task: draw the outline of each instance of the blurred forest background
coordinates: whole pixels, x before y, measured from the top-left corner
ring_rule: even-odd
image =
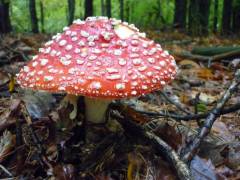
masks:
[[[73,20],[78,18],[83,19],[88,16],[103,16],[114,17],[135,24],[139,27],[147,29],[159,30],[163,31],[170,30],[179,30],[195,36],[217,33],[224,35],[228,35],[239,34],[240,30],[240,0],[84,0],[65,0],[61,1],[57,0],[0,0],[0,33],[16,32],[51,33],[60,31],[65,26],[71,24]]]

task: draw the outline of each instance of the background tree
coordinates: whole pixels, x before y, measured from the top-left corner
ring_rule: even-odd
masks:
[[[36,1],[34,0],[29,0],[29,8],[30,14],[31,24],[32,32],[34,33],[38,33],[39,31],[38,26],[38,22],[36,8]]]
[[[210,8],[210,0],[203,0],[205,1],[199,0],[190,0],[189,11],[189,33],[192,35],[206,35],[208,32],[208,27]]]
[[[68,0],[68,25],[72,24],[72,23],[74,19],[75,7],[75,0]]]
[[[88,16],[93,16],[93,0],[85,0],[85,18],[90,17]]]
[[[127,22],[129,22],[130,16],[130,3],[128,0],[126,3],[126,10],[125,8],[126,14],[126,18],[125,18]]]
[[[234,1],[230,0],[224,0],[224,4],[222,14],[222,33],[225,34],[229,34],[231,31],[231,25],[232,9],[232,2]]]
[[[214,12],[213,27],[213,32],[216,33],[217,31],[217,30],[218,26],[217,28],[218,22],[218,12],[219,0],[214,0]]]
[[[103,0],[101,0],[101,15],[104,16],[105,16],[105,1]]]
[[[11,25],[9,13],[9,1],[4,0],[0,0],[0,33],[9,33],[11,30]]]
[[[123,22],[124,20],[124,0],[119,0],[120,8],[120,18]]]
[[[199,14],[200,18],[199,16],[200,20],[200,33],[201,35],[205,35],[208,34],[209,17],[210,13],[210,5],[211,1],[209,0],[200,0],[199,3]]]
[[[175,4],[174,17],[174,27],[181,29],[185,29],[186,27],[186,23],[187,7],[187,0],[175,0]]]
[[[238,33],[240,33],[240,0],[235,0],[233,7],[233,17],[232,26],[233,32]]]
[[[110,19],[111,15],[111,7],[112,9],[111,4],[111,0],[106,0],[106,13],[107,17],[109,17]]]
[[[200,28],[199,26],[200,22],[199,5],[199,1],[201,0],[190,0],[188,16],[188,32],[192,35],[199,35],[200,33]]]
[[[6,29],[12,25],[15,31],[19,32],[28,31],[38,32],[38,30],[44,33],[44,31],[53,33],[59,31],[62,27],[72,23],[75,15],[82,18],[95,15],[97,16],[101,15],[121,19],[133,23],[142,28],[163,29],[172,30],[168,28],[173,24],[173,27],[186,31],[193,35],[204,35],[210,32],[215,32],[219,31],[223,33],[238,33],[240,24],[239,19],[240,13],[239,0],[158,0],[140,1],[128,0],[117,0],[113,1],[109,0],[71,0],[63,1],[53,0],[49,1],[45,0],[26,0],[20,1],[12,0],[0,0],[1,4],[0,18],[1,25],[1,29]],[[10,14],[12,23],[10,24],[9,12]],[[9,1],[11,6],[7,8]],[[26,2],[29,7],[26,10]],[[209,24],[211,25],[211,29],[209,28]],[[58,5],[56,9],[56,4]]]
[[[43,0],[41,0],[39,1],[40,13],[40,18],[41,28],[41,32],[44,33],[45,32],[44,23],[44,9]]]

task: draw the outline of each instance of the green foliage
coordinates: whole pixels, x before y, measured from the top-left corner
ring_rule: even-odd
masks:
[[[30,31],[30,21],[28,7],[28,1],[26,0],[20,0],[22,1],[16,0],[11,0],[11,8],[10,13],[11,21],[13,29],[13,31],[19,32],[23,32]]]
[[[174,0],[167,0],[169,1],[163,0],[150,0],[146,1],[140,0],[128,0],[130,5],[130,15],[129,20],[130,22],[138,25],[139,26],[150,28],[158,29],[164,26],[171,24],[173,20],[174,10]]]
[[[139,27],[155,29],[161,29],[172,25],[174,14],[175,4],[175,0],[124,0],[124,15],[125,19],[132,23],[136,24]],[[59,32],[63,27],[67,25],[67,19],[68,11],[67,0],[36,0],[37,12],[38,19],[40,19],[40,9],[39,2],[42,1],[44,8],[44,28],[46,32],[50,33]],[[28,8],[29,0],[0,0],[0,2],[5,1],[10,1],[11,7],[10,11],[11,15],[11,20],[14,32],[29,32],[31,27],[30,28],[29,6]],[[75,19],[84,17],[84,0],[76,0],[75,5]],[[112,16],[116,18],[120,18],[120,5],[119,0],[112,0]],[[101,15],[101,0],[94,0],[94,15],[97,16]],[[221,25],[221,20],[223,4],[223,0],[219,0],[218,17],[218,27],[222,26]],[[210,28],[213,26],[214,0],[211,0],[211,6],[209,22]],[[234,0],[234,6],[237,6],[240,2],[239,0]],[[41,25],[39,20],[39,26],[41,30]],[[129,12],[126,10],[129,9]]]
[[[43,2],[44,7],[45,27],[46,32],[56,32],[60,31],[63,27],[67,25],[67,0],[60,1],[54,0],[42,0]],[[37,11],[38,17],[39,19],[40,11],[39,6],[36,7],[38,7]],[[39,1],[40,0],[36,0],[36,4],[38,5]]]
[[[46,32],[47,32],[51,33],[60,31],[63,27],[67,25],[67,1],[51,0],[52,1],[46,0],[36,0],[36,4],[37,12],[38,19],[40,19],[40,11],[39,2],[41,1],[43,2],[44,10],[44,14],[45,28]],[[29,0],[12,0],[11,3],[11,20],[13,27],[14,31],[19,32],[29,32],[31,27],[30,25],[29,4]],[[76,14],[79,9],[81,9],[77,7],[81,3],[78,3],[82,0],[76,0]],[[79,19],[79,16],[75,17]]]
[[[197,110],[198,112],[202,112],[203,113],[207,111],[207,106],[206,105],[202,103],[198,103],[197,106]]]

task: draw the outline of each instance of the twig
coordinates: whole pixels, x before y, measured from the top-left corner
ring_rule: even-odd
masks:
[[[182,58],[185,58],[198,61],[202,61],[209,62],[209,61],[211,62],[221,60],[228,58],[228,59],[231,58],[236,57],[240,55],[240,50],[237,50],[229,52],[216,55],[212,56],[208,56],[200,55],[193,54],[187,51],[177,52],[172,52],[174,55]]]
[[[186,45],[192,43],[192,40],[155,40],[162,45],[174,44],[175,45]]]
[[[227,59],[236,57],[240,56],[240,50],[235,50],[233,51],[232,51],[216,55],[212,56],[210,59],[210,61],[215,61],[224,59],[229,58]]]
[[[180,120],[187,121],[193,120],[198,119],[196,120],[206,118],[211,112],[211,111],[206,113],[196,114],[187,115],[175,114],[177,113],[172,114],[168,112],[163,111],[159,112],[153,112],[138,110],[134,110],[140,113],[144,114],[148,116],[157,117],[167,117],[175,119],[177,121],[182,121]],[[236,103],[236,104],[224,109],[220,110],[220,115],[222,115],[237,111],[238,110],[240,110],[240,103]]]
[[[115,113],[111,113],[121,124],[126,131],[126,132],[131,134],[131,135],[141,139],[144,142],[148,142],[155,146],[158,151],[162,154],[162,157],[166,158],[168,162],[169,162],[176,172],[179,179],[184,180],[190,180],[192,179],[190,171],[186,164],[182,161],[175,151],[166,143],[157,136],[154,134],[144,129],[139,125],[135,124],[132,120],[131,122],[132,117],[128,117],[127,114],[125,114],[123,109],[121,109],[121,112],[123,112],[123,117]]]
[[[182,105],[176,102],[165,93],[166,92],[160,91],[160,95],[161,95],[170,103],[174,105],[181,111],[187,114],[191,114],[192,113],[188,111],[181,106]]]
[[[0,167],[8,176],[13,177],[12,173],[7,170],[4,166],[0,164]]]
[[[146,136],[157,148],[163,155],[167,158],[171,165],[173,165],[173,166],[176,171],[178,175],[179,179],[183,180],[187,180],[192,179],[190,171],[187,165],[182,161],[181,160],[178,154],[166,143],[159,137],[152,133],[148,132],[146,132]]]
[[[203,140],[210,132],[213,125],[213,124],[220,115],[221,110],[225,104],[230,98],[233,93],[236,92],[237,88],[240,83],[240,70],[239,68],[235,74],[235,77],[232,82],[228,89],[227,89],[222,97],[217,103],[215,107],[209,114],[206,119],[204,123],[204,125],[196,136],[193,140],[193,141],[188,144],[182,149],[181,154],[183,161],[188,162],[192,160],[192,159],[198,151],[201,144]]]
[[[172,52],[173,55],[178,57],[183,58],[189,59],[197,61],[203,61],[207,62],[211,59],[210,58],[209,56],[197,55],[195,55],[187,51],[182,51],[180,52]]]

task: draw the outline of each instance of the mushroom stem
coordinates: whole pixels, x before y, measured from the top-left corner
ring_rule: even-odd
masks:
[[[109,104],[110,104],[111,100],[101,99],[92,98],[84,97],[85,99],[85,107],[86,118],[87,122],[90,122],[95,124],[104,123],[105,119],[106,112]]]

